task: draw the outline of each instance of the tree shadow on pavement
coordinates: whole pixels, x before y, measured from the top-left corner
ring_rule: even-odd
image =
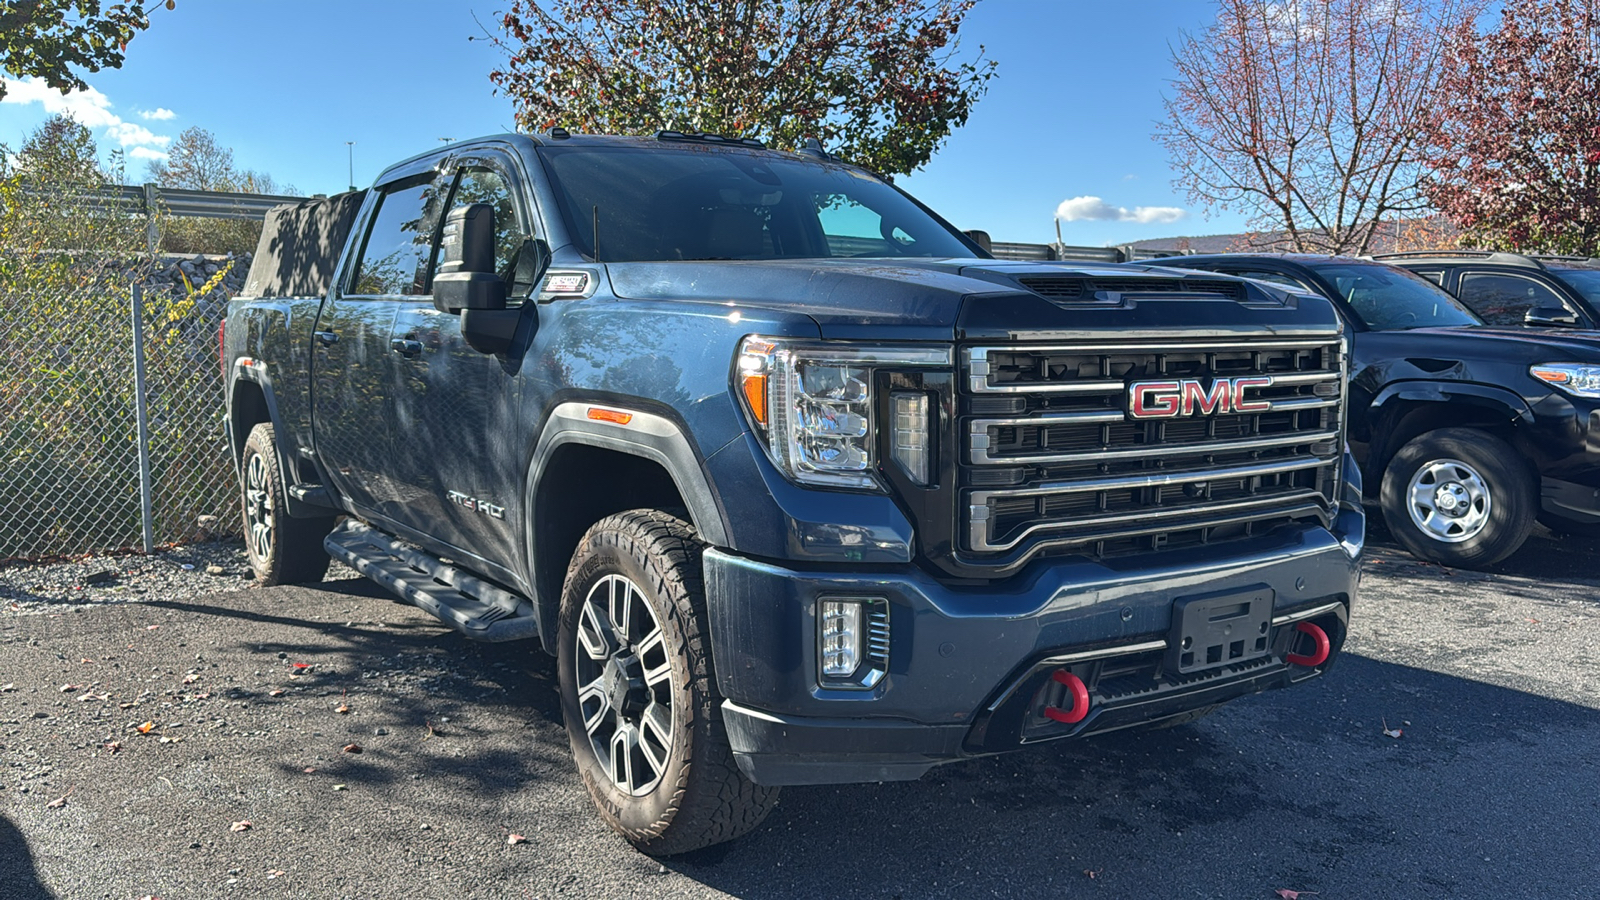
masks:
[[[39,882],[28,843],[23,835],[8,818],[0,814],[0,893],[8,900],[55,900],[54,895]]]
[[[1346,655],[1323,681],[1234,702],[1201,722],[1163,731],[1123,732],[937,768],[917,783],[788,788],[766,825],[745,839],[668,861],[676,870],[721,891],[744,898],[795,898],[843,893],[859,896],[1065,896],[1088,890],[1104,896],[1266,896],[1279,886],[1337,896],[1561,897],[1596,870],[1591,845],[1600,824],[1600,710],[1432,672]]]

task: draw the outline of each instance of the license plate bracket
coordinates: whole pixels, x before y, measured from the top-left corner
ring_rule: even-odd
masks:
[[[1174,600],[1165,669],[1171,674],[1188,674],[1270,655],[1270,634],[1275,592],[1262,584],[1250,589]]]

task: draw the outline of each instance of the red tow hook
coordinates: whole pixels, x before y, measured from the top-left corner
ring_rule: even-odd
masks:
[[[1082,721],[1088,714],[1090,702],[1086,685],[1079,677],[1064,669],[1058,669],[1052,675],[1052,680],[1066,687],[1072,702],[1071,709],[1065,710],[1051,706],[1045,706],[1043,713],[1048,719],[1065,724],[1075,724]]]
[[[1325,631],[1315,624],[1308,622],[1301,622],[1296,627],[1297,631],[1310,636],[1315,644],[1314,653],[1307,655],[1291,653],[1286,656],[1287,662],[1297,665],[1310,667],[1319,665],[1325,662],[1330,654],[1330,641]]]

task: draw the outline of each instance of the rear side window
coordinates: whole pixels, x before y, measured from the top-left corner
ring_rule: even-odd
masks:
[[[1502,325],[1522,325],[1527,311],[1536,308],[1565,308],[1565,304],[1551,289],[1531,279],[1515,275],[1495,273],[1469,273],[1463,276],[1458,294],[1461,299],[1489,324]]]
[[[1260,281],[1302,292],[1311,292],[1310,289],[1296,279],[1280,273],[1262,270],[1236,270],[1228,273],[1255,280]]]
[[[352,280],[351,294],[374,296],[411,296],[427,294],[428,267],[441,204],[435,187],[426,179],[408,184],[404,182],[383,192],[378,199],[379,206],[365,237],[362,253]]]
[[[470,165],[461,167],[451,203],[451,209],[482,203],[494,208],[496,272],[510,285],[514,274],[512,269],[528,233],[518,219],[510,185],[502,174],[485,166]]]

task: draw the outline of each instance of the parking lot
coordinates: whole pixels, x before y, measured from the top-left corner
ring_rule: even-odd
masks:
[[[361,579],[168,600],[151,591],[130,602],[14,603],[0,617],[0,889],[7,900],[94,897],[814,897],[1274,897],[1280,888],[1333,898],[1591,897],[1600,883],[1600,610],[1597,543],[1540,533],[1495,573],[1458,572],[1418,563],[1392,547],[1377,527],[1347,655],[1319,684],[1240,700],[1201,722],[1151,734],[1120,735],[943,767],[916,783],[788,789],[764,828],[736,843],[661,862],[637,854],[600,824],[570,764],[549,660],[524,646],[473,646]]]

